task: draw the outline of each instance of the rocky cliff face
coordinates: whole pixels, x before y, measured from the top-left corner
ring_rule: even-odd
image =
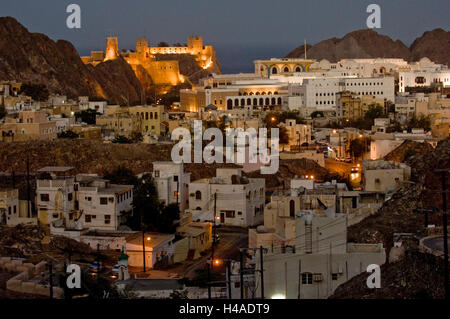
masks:
[[[426,56],[435,62],[450,65],[450,33],[441,29],[425,32],[421,37],[417,38],[409,48],[399,40],[394,41],[388,36],[379,34],[370,29],[360,30],[349,33],[342,38],[333,38],[322,41],[312,46],[307,45],[307,56],[317,60],[326,59],[333,63],[341,59],[346,58],[402,58],[409,61],[417,61]],[[304,57],[304,44],[289,53],[286,57],[291,58],[300,58]]]
[[[99,97],[114,103],[136,103],[140,101],[142,87],[130,66],[122,59],[102,63],[95,67],[84,65],[81,60],[76,50],[70,42],[62,40],[54,41],[45,35],[37,33],[31,33],[15,19],[10,17],[0,17],[0,79],[45,84],[52,93],[64,94],[72,98],[82,95],[87,95],[91,97]]]
[[[411,52],[411,60],[416,61],[423,57],[427,57],[431,60],[437,63],[445,64],[450,66],[450,31],[446,31],[442,29],[437,29],[425,32],[422,36],[416,39],[412,44],[410,48]]]

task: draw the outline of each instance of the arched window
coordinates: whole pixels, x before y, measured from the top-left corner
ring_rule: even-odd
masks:
[[[295,217],[295,202],[294,200],[290,200],[289,205],[290,218],[291,217]]]
[[[298,66],[295,68],[295,72],[301,72],[301,70],[300,66]]]
[[[256,92],[255,96],[256,95],[260,95],[260,92]]]
[[[283,71],[286,73],[290,72],[289,71],[289,68],[286,66],[285,66]]]
[[[245,99],[241,99],[241,106],[244,107],[245,105]]]
[[[272,92],[270,91],[266,93],[269,95],[272,95]]]
[[[253,104],[255,107],[258,103],[258,102],[257,98],[254,98],[253,100]]]
[[[251,98],[247,98],[247,105],[251,105]]]
[[[232,108],[233,101],[230,99],[228,99],[227,102],[227,109],[231,110]]]
[[[271,99],[267,98],[265,100],[265,105],[270,105],[270,100]]]
[[[281,105],[282,104],[282,100],[281,97],[278,97],[278,103],[276,104]]]
[[[272,70],[272,74],[277,74],[278,71],[276,67],[273,67]]]
[[[264,103],[264,100],[265,99],[261,98],[259,100],[259,104],[261,107]]]
[[[196,191],[195,193],[195,197],[197,200],[201,200],[201,198],[202,196],[200,191]]]
[[[239,99],[235,99],[234,104],[234,106],[239,106]]]
[[[276,98],[272,98],[271,100],[271,104],[274,105],[276,104]]]

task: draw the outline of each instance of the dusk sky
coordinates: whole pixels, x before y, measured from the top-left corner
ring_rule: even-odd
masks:
[[[13,16],[31,31],[45,33],[53,39],[65,39],[73,43],[81,55],[88,54],[90,50],[104,49],[106,36],[111,34],[119,37],[119,48],[134,48],[136,38],[147,36],[152,46],[163,40],[171,44],[178,42],[185,43],[188,35],[202,35],[205,43],[214,45],[224,70],[236,71],[252,69],[251,61],[256,58],[281,57],[302,43],[304,38],[311,44],[332,37],[341,37],[349,32],[365,28],[368,15],[366,8],[371,2],[381,5],[381,29],[376,29],[377,32],[391,36],[394,40],[399,39],[409,46],[413,40],[425,31],[440,27],[446,30],[450,30],[450,1],[438,0],[376,0],[270,0],[230,0],[226,1],[208,0],[167,0],[163,1],[147,0],[107,0],[73,0],[69,1],[41,0],[16,0],[1,3],[0,16]],[[81,29],[68,29],[65,22],[67,17],[66,8],[71,2],[81,5]]]

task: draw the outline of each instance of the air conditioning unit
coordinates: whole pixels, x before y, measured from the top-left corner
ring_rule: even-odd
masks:
[[[313,274],[313,281],[315,282],[319,282],[323,281],[323,275],[319,273],[315,273],[317,274]]]

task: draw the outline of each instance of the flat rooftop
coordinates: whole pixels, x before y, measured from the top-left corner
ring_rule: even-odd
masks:
[[[47,166],[42,168],[41,168],[36,171],[37,172],[47,172],[60,173],[67,172],[73,169],[74,169],[74,167],[62,166]]]

